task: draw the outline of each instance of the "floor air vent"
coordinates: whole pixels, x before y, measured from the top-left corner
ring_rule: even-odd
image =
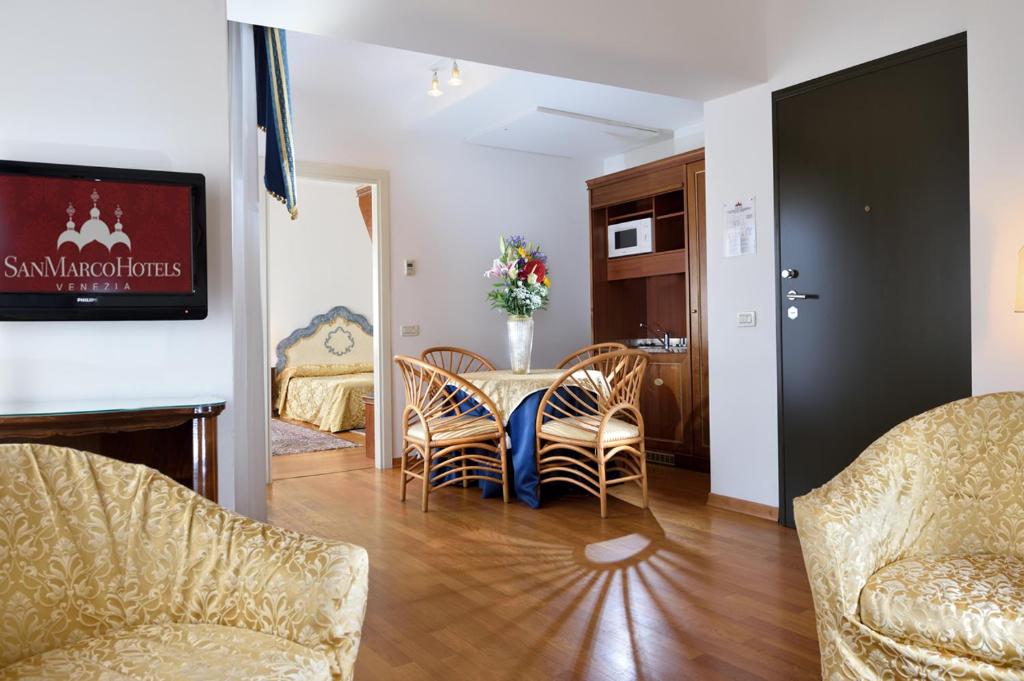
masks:
[[[648,462],[665,465],[674,466],[675,464],[675,454],[658,452],[647,450],[646,453],[646,458]]]

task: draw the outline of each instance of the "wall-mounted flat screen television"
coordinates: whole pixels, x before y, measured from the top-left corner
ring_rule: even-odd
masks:
[[[199,174],[0,161],[0,320],[77,320],[200,319],[207,317],[207,287],[205,204],[205,178]]]

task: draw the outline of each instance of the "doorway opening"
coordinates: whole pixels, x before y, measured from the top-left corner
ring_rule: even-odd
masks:
[[[388,451],[390,408],[390,375],[388,362],[385,270],[387,229],[387,173],[383,171],[299,162],[297,178],[303,216],[295,222],[264,193],[261,199],[261,224],[264,255],[263,279],[267,341],[270,449],[266,472],[270,481],[348,471],[391,464],[382,452]]]

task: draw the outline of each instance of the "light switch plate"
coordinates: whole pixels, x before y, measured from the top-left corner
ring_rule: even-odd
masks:
[[[403,259],[403,272],[405,276],[412,276],[416,274],[416,265],[414,260],[410,259]]]
[[[737,313],[737,327],[752,327],[756,326],[756,311],[750,311],[748,312],[741,312]]]
[[[419,325],[401,325],[400,330],[401,336],[405,337],[409,337],[418,336],[420,332],[420,328]]]

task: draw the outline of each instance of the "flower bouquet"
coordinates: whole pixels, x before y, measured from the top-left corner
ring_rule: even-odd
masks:
[[[547,257],[538,246],[528,242],[520,234],[501,238],[499,242],[500,257],[494,260],[491,269],[484,273],[485,277],[495,280],[492,288],[488,295],[492,308],[504,311],[508,316],[508,332],[510,359],[513,373],[528,373],[532,349],[533,323],[532,315],[537,310],[547,308],[551,282],[547,266]]]

